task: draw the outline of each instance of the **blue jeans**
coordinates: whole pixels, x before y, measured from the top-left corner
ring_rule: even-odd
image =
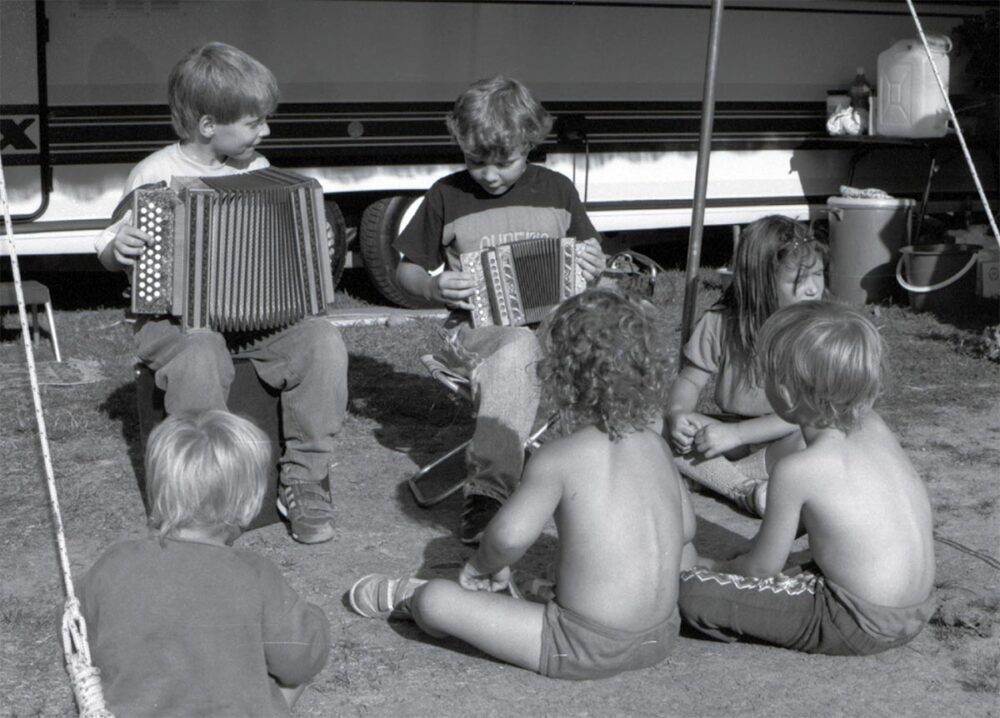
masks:
[[[282,480],[319,482],[327,477],[335,448],[335,436],[342,426],[347,404],[347,352],[338,329],[321,317],[308,318],[275,332],[241,336],[238,344],[233,337],[209,330],[183,331],[176,319],[152,316],[137,323],[134,344],[137,357],[155,371],[155,384],[165,392],[164,405],[167,414],[227,408],[226,401],[234,376],[233,358],[250,358],[261,381],[281,393],[282,430],[285,447],[279,462]]]
[[[484,495],[503,502],[512,494],[520,480],[524,462],[524,445],[531,433],[540,399],[540,384],[536,375],[536,365],[541,356],[541,349],[534,330],[524,327],[490,326],[475,328],[463,323],[445,331],[444,337],[448,348],[445,360],[451,366],[463,368],[469,374],[476,415],[474,434],[466,455],[469,479],[464,488],[465,495]]]

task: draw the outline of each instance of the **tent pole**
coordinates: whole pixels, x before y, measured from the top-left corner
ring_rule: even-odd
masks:
[[[705,73],[698,159],[696,167],[695,190],[686,266],[685,293],[682,321],[682,334],[681,353],[692,332],[697,293],[708,175],[714,117],[716,73],[718,58],[718,49],[723,11],[723,0],[713,0],[711,10],[709,39]]]

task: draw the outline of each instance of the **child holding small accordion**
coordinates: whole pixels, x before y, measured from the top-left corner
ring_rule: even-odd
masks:
[[[261,381],[281,393],[284,452],[280,459],[279,509],[288,517],[293,538],[306,544],[330,540],[334,533],[328,474],[335,450],[335,440],[347,408],[347,353],[339,331],[321,316],[308,317],[271,331],[225,335],[209,329],[186,330],[176,318],[165,314],[144,316],[135,323],[135,353],[155,374],[155,384],[165,392],[164,405],[168,414],[224,408],[234,376],[233,358],[250,358]],[[173,126],[180,139],[145,158],[128,174],[123,195],[150,184],[170,184],[173,177],[220,177],[264,169],[270,163],[254,149],[269,133],[267,118],[277,107],[278,89],[274,75],[264,65],[235,47],[214,42],[190,51],[173,69],[167,86]],[[135,225],[130,212],[99,235],[95,245],[102,264],[110,270],[130,270],[154,238]]]
[[[457,99],[446,124],[465,157],[466,169],[438,180],[428,191],[420,207],[393,245],[403,256],[396,273],[399,285],[409,293],[456,310],[446,326],[447,363],[470,374],[477,415],[475,432],[467,454],[468,472],[460,533],[463,543],[476,544],[488,522],[517,486],[524,464],[523,448],[535,419],[541,393],[534,367],[541,354],[534,330],[524,326],[472,326],[469,314],[477,284],[471,272],[463,271],[459,254],[541,238],[575,237],[578,241],[574,249],[583,279],[590,283],[606,264],[598,236],[570,179],[553,171],[527,162],[528,154],[550,131],[554,119],[519,81],[500,76],[475,83]],[[444,271],[432,274],[443,263]]]

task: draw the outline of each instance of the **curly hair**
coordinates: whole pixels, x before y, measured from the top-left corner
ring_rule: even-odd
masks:
[[[464,154],[477,161],[502,160],[519,151],[528,152],[545,140],[555,120],[535,98],[527,87],[517,80],[498,75],[476,82],[460,95],[446,119],[448,129]]]
[[[883,377],[886,373],[886,348],[877,328],[859,312],[847,306],[827,301],[797,303],[779,310],[766,321],[760,333],[758,363],[769,384],[784,391],[791,406],[790,410],[798,423],[822,428],[833,427],[849,432],[874,404],[883,390]]]
[[[545,353],[537,368],[540,381],[560,412],[564,431],[568,432],[580,426],[592,424],[616,441],[629,432],[641,430],[661,414],[669,387],[668,374],[670,365],[667,336],[661,317],[652,304],[611,289],[592,289],[565,301],[556,311],[543,338]]]

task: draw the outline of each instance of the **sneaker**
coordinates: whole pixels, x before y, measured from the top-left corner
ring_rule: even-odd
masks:
[[[411,578],[394,579],[382,574],[370,574],[356,581],[349,591],[349,604],[356,613],[368,618],[397,619],[412,619],[408,601],[417,588],[427,583],[426,580]]]
[[[277,502],[278,512],[289,521],[292,538],[301,543],[308,544],[321,543],[332,539],[334,534],[332,502],[328,490],[319,482],[284,482],[279,486]]]
[[[544,604],[555,599],[555,582],[545,577],[536,576],[512,568],[508,590],[511,596],[515,598]]]
[[[749,514],[763,518],[766,506],[767,480],[763,481],[752,479],[737,487],[733,497],[733,501],[737,507]]]
[[[463,506],[460,528],[460,539],[462,543],[469,545],[478,544],[487,526],[501,507],[501,502],[491,497],[477,494],[466,496]]]

